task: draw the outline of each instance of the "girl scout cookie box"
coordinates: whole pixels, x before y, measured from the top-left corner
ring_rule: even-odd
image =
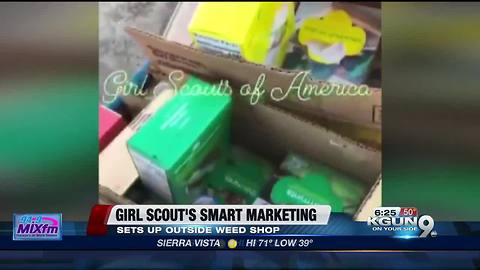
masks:
[[[244,59],[251,62],[273,66],[280,66],[283,62],[287,49],[289,39],[294,32],[294,2],[225,2],[207,2],[199,4],[191,21],[189,27],[189,31],[191,34],[195,45],[203,50],[220,53]]]
[[[128,142],[128,149],[142,181],[154,191],[168,201],[178,204],[191,204],[196,195],[190,193],[190,185],[189,180],[196,169],[214,148],[227,144],[229,129],[231,99],[230,95],[208,95],[202,94],[188,95],[181,92],[186,88],[200,87],[205,88],[213,86],[196,78],[190,78],[180,92],[160,109]]]

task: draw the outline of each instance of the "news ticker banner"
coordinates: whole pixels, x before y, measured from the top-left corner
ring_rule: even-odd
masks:
[[[11,226],[7,229],[0,223],[0,249],[169,249],[240,249],[341,250],[422,249],[480,249],[480,223],[465,223],[435,222],[431,216],[420,214],[415,207],[384,207],[376,208],[367,222],[353,222],[351,216],[331,212],[330,206],[258,205],[98,205],[93,207],[88,224],[82,225],[62,222],[61,214],[15,214]]]

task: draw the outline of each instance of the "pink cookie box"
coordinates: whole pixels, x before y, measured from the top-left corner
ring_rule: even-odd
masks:
[[[122,118],[123,117],[119,114],[100,104],[99,113],[99,144],[100,152],[115,138],[126,125]]]

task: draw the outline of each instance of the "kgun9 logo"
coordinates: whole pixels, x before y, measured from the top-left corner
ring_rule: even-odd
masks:
[[[412,230],[416,230],[417,227],[422,231],[419,237],[424,238],[430,235],[435,238],[437,232],[433,231],[434,225],[434,221],[432,217],[428,215],[423,215],[419,217],[415,216],[406,217],[400,216],[377,216],[369,217],[367,221],[369,226],[373,226],[371,230],[378,231],[387,231]]]
[[[436,236],[436,232],[434,230],[433,232],[434,225],[434,221],[432,217],[428,215],[422,215],[418,220],[418,226],[422,231],[422,232],[419,237],[426,237],[430,235],[432,236]],[[426,224],[424,223],[427,222]]]

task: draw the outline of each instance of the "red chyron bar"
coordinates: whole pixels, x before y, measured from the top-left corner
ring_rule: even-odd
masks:
[[[95,205],[92,209],[90,215],[88,224],[87,229],[87,235],[106,235],[108,231],[107,222],[110,212],[113,207],[113,205]]]
[[[88,235],[106,235],[108,230],[108,225],[160,225],[164,224],[203,225],[269,225],[273,223],[276,225],[327,225],[331,211],[331,207],[327,205],[118,205],[114,206],[106,205],[96,205],[92,210],[87,230]]]

